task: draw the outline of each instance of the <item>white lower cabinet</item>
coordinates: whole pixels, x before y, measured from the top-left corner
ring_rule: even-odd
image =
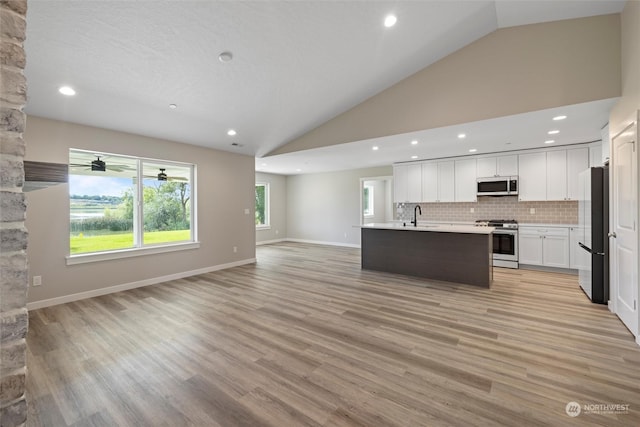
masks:
[[[591,261],[590,254],[579,246],[578,244],[584,237],[584,228],[572,227],[569,229],[570,255],[570,268],[575,269],[588,269]]]
[[[527,227],[519,227],[519,263],[523,264],[536,265],[561,268],[570,268],[569,243],[569,232],[568,228],[560,227],[556,228],[538,227]]]

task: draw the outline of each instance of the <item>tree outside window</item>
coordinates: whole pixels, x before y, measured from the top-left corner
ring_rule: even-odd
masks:
[[[364,185],[363,190],[363,196],[362,200],[363,206],[363,215],[366,217],[370,217],[374,216],[374,187],[371,185]]]
[[[268,183],[256,183],[255,188],[255,218],[256,228],[266,228],[270,226],[269,217],[269,187]]]
[[[69,177],[70,201],[70,255],[82,254],[195,241],[192,206],[192,188],[194,165],[93,152],[71,149],[70,154]]]

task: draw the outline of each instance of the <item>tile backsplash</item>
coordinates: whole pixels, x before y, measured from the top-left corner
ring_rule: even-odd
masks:
[[[452,203],[420,203],[422,214],[417,217],[419,221],[469,221],[495,219],[515,219],[520,223],[567,224],[578,224],[578,201],[520,202],[515,196],[506,197],[482,197],[476,202]],[[415,204],[407,203],[401,213],[396,204],[396,220],[408,221],[412,219]],[[535,213],[531,213],[531,209],[535,209]],[[470,212],[472,207],[475,212]]]

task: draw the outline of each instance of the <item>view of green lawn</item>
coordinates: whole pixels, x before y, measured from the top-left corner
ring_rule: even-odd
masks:
[[[133,247],[133,233],[128,233],[89,235],[84,235],[83,233],[73,234],[70,237],[70,253],[74,254],[96,252],[108,250],[123,249]],[[144,245],[160,243],[186,241],[190,241],[190,230],[184,230],[144,232]]]

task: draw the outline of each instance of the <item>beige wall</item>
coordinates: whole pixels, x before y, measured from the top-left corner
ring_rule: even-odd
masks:
[[[284,239],[287,235],[286,220],[286,205],[287,201],[286,196],[286,176],[266,173],[256,172],[255,179],[255,183],[269,183],[270,193],[270,229],[264,229],[256,230],[256,242],[261,243]]]
[[[65,257],[69,252],[69,190],[66,184],[27,193],[27,226],[29,230],[28,256],[31,276],[42,275],[42,286],[29,288],[29,302],[44,300],[121,285],[208,268],[255,258],[254,180],[254,159],[250,157],[157,139],[30,116],[27,120],[25,138],[27,149],[26,160],[68,163],[69,147],[193,163],[197,165],[197,208],[199,249],[66,266]],[[238,253],[233,253],[233,246],[238,246]],[[250,209],[250,214],[243,214],[246,208]]]
[[[615,14],[500,29],[459,50],[329,121],[270,154],[277,154],[463,123],[620,96],[620,15]]]
[[[622,48],[621,63],[622,96],[619,101],[614,107],[610,116],[610,135],[614,136],[620,132],[627,126],[635,111],[640,110],[640,1],[634,0],[627,2],[621,16],[621,44]]]
[[[360,229],[355,227],[360,224],[360,179],[392,175],[392,166],[383,167],[325,173],[291,176],[287,177],[287,238],[294,239],[321,242],[327,242],[348,245],[360,245]]]

